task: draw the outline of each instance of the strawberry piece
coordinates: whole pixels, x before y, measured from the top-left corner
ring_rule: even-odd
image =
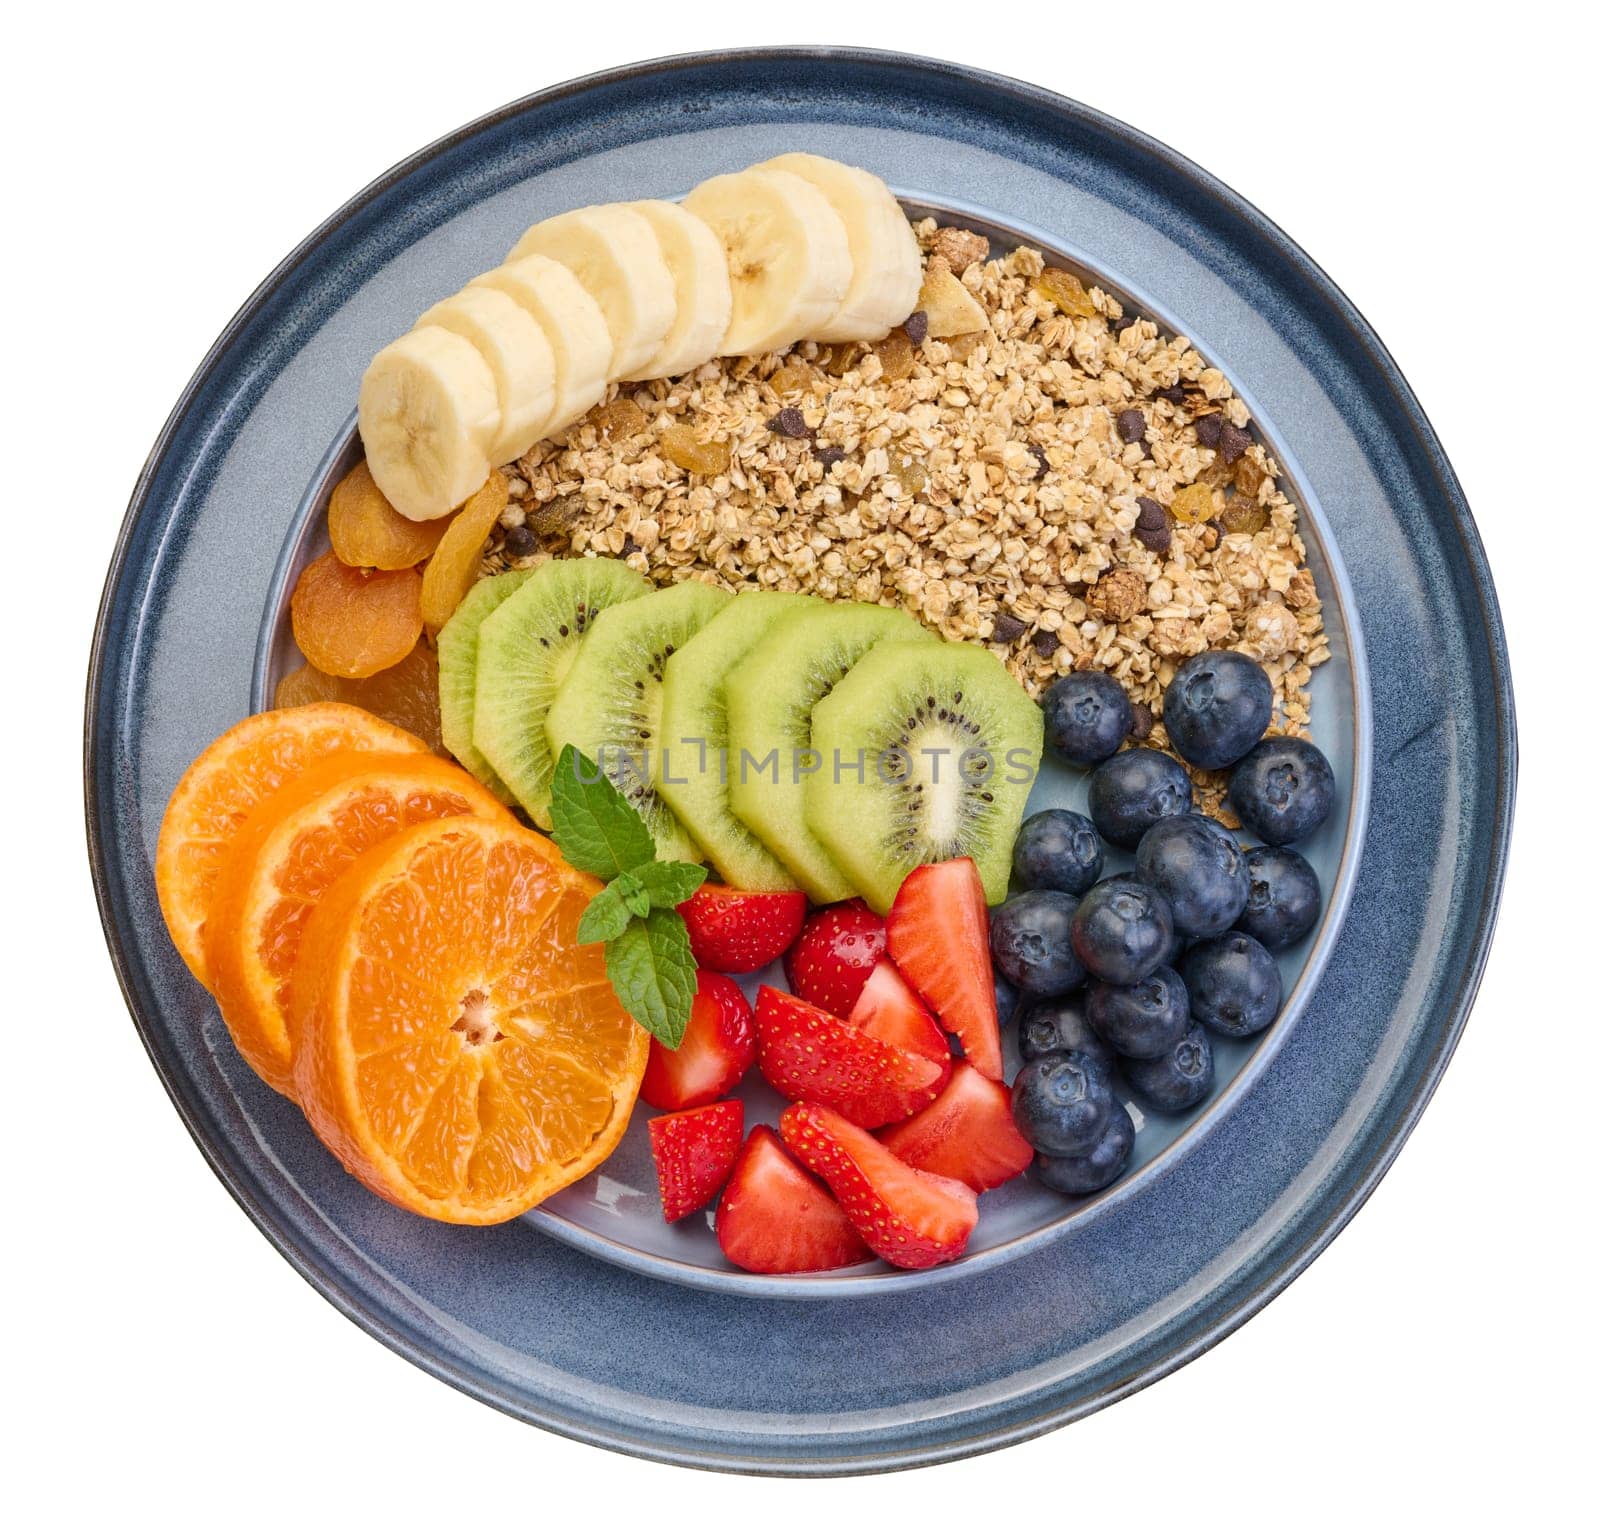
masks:
[[[756,1273],[775,1274],[824,1271],[864,1262],[873,1256],[839,1205],[820,1184],[788,1155],[769,1126],[756,1126],[750,1133],[717,1209],[715,1230],[724,1254],[737,1266]]]
[[[763,967],[784,953],[801,931],[807,906],[806,896],[802,891],[767,893],[749,892],[719,884],[704,884],[686,901],[678,906],[689,934],[692,951],[700,967],[725,974],[749,972]]]
[[[891,908],[886,930],[889,954],[918,994],[931,1006],[941,1025],[960,1040],[964,1055],[983,1076],[1001,1082],[1003,1074],[993,970],[990,956],[987,906],[981,879],[973,860],[963,857],[917,867],[905,878]]]
[[[886,951],[885,921],[858,899],[827,907],[811,918],[784,958],[785,974],[792,993],[830,1013],[843,1018],[851,1011],[871,972]]]
[[[944,1091],[922,1112],[879,1133],[879,1140],[899,1159],[917,1169],[958,1180],[979,1193],[995,1187],[1020,1174],[1033,1159],[1033,1149],[1013,1124],[1009,1087],[983,1076],[970,1063],[960,1062]]]
[[[948,1039],[928,1010],[886,956],[873,970],[848,1018],[850,1024],[892,1047],[928,1058],[939,1066],[939,1074],[924,1103],[930,1103],[950,1078],[952,1059]]]
[[[900,1160],[873,1136],[822,1105],[800,1104],[787,1108],[780,1121],[782,1137],[800,1163],[822,1178],[866,1244],[888,1262],[902,1268],[924,1268],[951,1260],[962,1254],[979,1216],[975,1192],[957,1181],[921,1171]]]
[[[742,1100],[730,1100],[650,1119],[648,1126],[665,1221],[672,1223],[709,1204],[731,1174],[741,1149],[744,1116]]]
[[[941,1078],[939,1066],[929,1058],[902,1051],[797,998],[769,986],[759,988],[755,1013],[759,1066],[764,1077],[781,1094],[791,1100],[813,1100],[830,1106],[860,1125],[870,1127],[905,1118],[930,1100]]]
[[[640,1094],[647,1104],[662,1110],[678,1110],[703,1105],[722,1097],[740,1082],[754,1060],[756,1045],[750,1004],[737,984],[721,974],[701,970],[697,975],[697,991],[684,1037],[676,1050],[668,1049],[653,1039]]]

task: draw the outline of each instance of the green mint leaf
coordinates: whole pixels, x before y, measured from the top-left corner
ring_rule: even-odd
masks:
[[[672,909],[656,908],[644,919],[631,920],[621,934],[606,944],[606,971],[621,1004],[664,1047],[676,1050],[687,1028],[696,988],[696,965],[682,918]]]
[[[706,879],[706,869],[698,864],[675,862],[656,862],[644,865],[637,873],[637,879],[647,892],[650,908],[670,908],[689,898]]]
[[[621,934],[634,915],[613,883],[605,888],[591,900],[580,919],[577,930],[577,939],[580,944],[590,944],[609,941]]]
[[[642,917],[647,915],[652,905],[652,897],[641,876],[650,871],[656,864],[646,863],[640,870],[639,875],[629,872],[622,873],[614,880],[612,885],[631,915]]]
[[[607,881],[654,860],[654,843],[642,819],[598,767],[569,744],[558,758],[552,782],[552,837],[564,857],[571,866]]]

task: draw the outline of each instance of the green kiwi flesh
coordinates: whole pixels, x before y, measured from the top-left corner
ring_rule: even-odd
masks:
[[[510,571],[476,582],[437,636],[441,728],[444,745],[474,777],[508,805],[515,802],[513,794],[485,758],[473,739],[479,636],[482,623],[535,573],[531,571]]]

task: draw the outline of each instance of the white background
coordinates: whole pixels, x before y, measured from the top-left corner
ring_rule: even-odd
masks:
[[[5,282],[0,463],[10,555],[1,586],[10,706],[0,884],[8,905],[4,1144],[7,1292],[0,1503],[15,1517],[107,1516],[145,1507],[175,1518],[490,1515],[798,1518],[820,1509],[863,1516],[1108,1516],[1166,1506],[1196,1518],[1531,1514],[1592,1506],[1595,1149],[1594,780],[1596,417],[1595,240],[1578,222],[1593,200],[1593,39],[1573,32],[1578,7],[1130,4],[653,4],[325,4],[33,7],[7,21]],[[77,783],[82,687],[94,607],[126,499],[150,442],[211,340],[267,271],[314,225],[399,157],[507,100],[593,69],[694,48],[813,40],[921,51],[1024,76],[1129,121],[1195,159],[1261,207],[1317,258],[1383,335],[1429,412],[1463,480],[1495,570],[1511,642],[1524,750],[1517,839],[1497,944],[1472,1022],[1443,1086],[1387,1180],[1345,1233],[1288,1292],[1214,1352],[1131,1401],[1018,1449],[908,1475],[809,1483],[706,1476],[611,1456],[517,1425],[426,1377],[345,1321],[272,1250],[209,1173],[147,1063],[113,982],[89,892]]]

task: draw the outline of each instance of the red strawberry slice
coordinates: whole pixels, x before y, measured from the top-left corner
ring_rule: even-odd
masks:
[[[762,968],[785,952],[802,930],[808,899],[802,891],[766,893],[750,892],[719,884],[703,884],[679,909],[689,934],[692,951],[700,967],[722,973],[743,973]]]
[[[994,980],[988,941],[988,912],[981,880],[973,860],[963,857],[915,868],[902,883],[888,917],[887,940],[890,956],[918,994],[931,1006],[940,1023],[960,1040],[965,1057],[986,1077],[1001,1082],[1003,1074]]]
[[[755,1033],[749,1002],[737,984],[721,974],[701,970],[697,976],[697,991],[684,1037],[675,1051],[653,1040],[640,1094],[647,1104],[663,1110],[678,1110],[706,1104],[725,1095],[739,1083],[755,1058]]]
[[[902,1051],[809,1004],[767,985],[758,991],[755,1015],[759,1066],[764,1077],[778,1092],[790,1100],[811,1100],[826,1103],[860,1125],[870,1127],[905,1118],[930,1100],[941,1077],[939,1066],[929,1058]]]
[[[864,1262],[873,1256],[839,1205],[820,1184],[786,1153],[770,1126],[756,1126],[750,1133],[717,1209],[715,1229],[724,1254],[737,1266],[756,1273],[777,1274],[824,1271]]]
[[[978,1219],[977,1197],[970,1188],[956,1181],[919,1170],[895,1157],[878,1139],[822,1105],[801,1104],[788,1107],[780,1121],[783,1139],[800,1163],[823,1179],[866,1244],[888,1262],[902,1268],[930,1267],[960,1256]]]
[[[648,1125],[665,1220],[673,1223],[709,1204],[731,1174],[740,1151],[744,1116],[742,1100],[730,1100],[651,1119]]]
[[[872,970],[884,954],[886,943],[885,921],[858,899],[827,907],[814,915],[784,957],[785,974],[792,993],[841,1018],[849,1014]]]
[[[879,1133],[879,1140],[897,1157],[914,1168],[961,1181],[978,1193],[995,1187],[1020,1174],[1033,1159],[1033,1150],[1013,1123],[1010,1092],[1006,1085],[986,1078],[967,1062],[960,1062],[945,1090],[922,1112]]]
[[[892,1047],[928,1058],[939,1066],[939,1075],[927,1100],[944,1087],[950,1075],[952,1060],[948,1038],[890,960],[886,956],[872,972],[848,1018],[850,1024]]]

